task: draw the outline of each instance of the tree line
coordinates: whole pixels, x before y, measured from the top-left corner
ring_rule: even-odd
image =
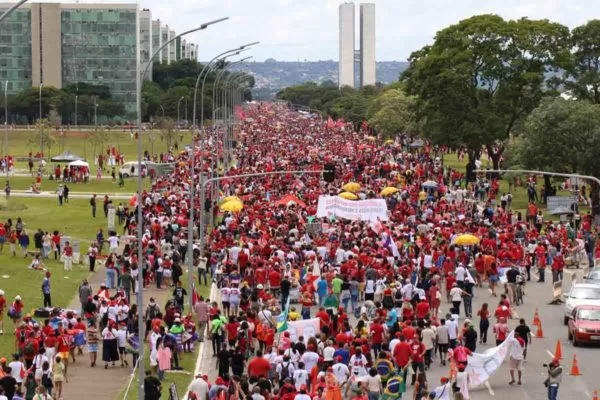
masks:
[[[40,117],[40,96],[42,118],[46,119],[48,124],[94,125],[95,121],[94,107],[97,107],[98,122],[110,125],[137,121],[135,113],[128,113],[124,104],[114,98],[108,86],[82,83],[68,85],[60,89],[49,86],[42,86],[40,95],[40,87],[34,87],[25,89],[16,94],[8,96],[8,122],[12,124],[35,124]],[[142,121],[149,121],[168,118],[176,120],[179,105],[180,120],[184,118],[187,110],[188,119],[191,119],[193,108],[193,96],[196,79],[203,65],[193,60],[181,60],[170,64],[155,63],[153,67],[153,80],[144,82],[142,92]],[[207,88],[204,101],[205,118],[212,118],[212,90],[217,72],[210,72],[207,77]],[[244,94],[246,100],[251,100],[251,89],[254,85],[254,79],[251,75],[240,73],[244,75],[247,88]],[[4,122],[4,96],[0,96],[1,121]],[[197,114],[199,119],[200,97],[199,93]],[[228,72],[224,72],[222,80],[227,76]],[[221,64],[217,67],[224,68],[226,64]],[[179,101],[183,96],[184,100]]]

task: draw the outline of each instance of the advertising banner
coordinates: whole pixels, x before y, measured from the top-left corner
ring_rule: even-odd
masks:
[[[347,200],[337,196],[320,196],[318,201],[317,218],[328,217],[338,217],[353,220],[371,221],[373,222],[378,220],[383,221],[388,221],[387,205],[384,199],[352,200]]]

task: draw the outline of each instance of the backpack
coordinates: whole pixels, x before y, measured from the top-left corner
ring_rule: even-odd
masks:
[[[286,364],[281,363],[282,367],[280,374],[280,380],[283,381],[287,378],[291,377],[290,376],[289,365],[290,367],[291,362],[289,362]]]
[[[43,373],[42,376],[41,380],[42,386],[48,389],[53,387],[53,383],[51,378],[50,376],[50,372],[48,369],[48,371]]]
[[[148,315],[150,319],[153,319],[157,317],[160,312],[159,308],[158,308],[157,304],[152,304],[154,305],[149,305],[148,310]]]

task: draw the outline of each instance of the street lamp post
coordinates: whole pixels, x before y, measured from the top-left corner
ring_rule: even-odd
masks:
[[[4,91],[5,113],[5,128],[4,147],[3,156],[5,159],[5,164],[7,180],[9,176],[8,153],[8,102],[7,104],[8,98],[7,93],[9,80],[5,81]]]
[[[0,22],[1,22],[6,18],[15,10],[21,6],[23,4],[29,0],[20,0],[20,1],[11,7],[5,12],[0,16]]]
[[[177,106],[177,128],[179,128],[180,114],[180,105],[181,101],[185,98],[182,95],[178,101]]]
[[[139,383],[138,400],[145,400],[144,380],[145,378],[144,359],[144,336],[145,323],[142,316],[144,312],[143,307],[143,286],[144,282],[143,275],[143,248],[142,244],[143,230],[143,211],[142,182],[141,174],[142,164],[142,141],[141,137],[142,117],[142,109],[141,92],[145,76],[153,60],[159,52],[169,44],[186,35],[206,28],[211,25],[227,20],[228,17],[227,17],[205,23],[196,28],[184,32],[175,36],[160,46],[152,55],[148,60],[142,72],[140,72],[140,64],[136,63],[137,67],[136,76],[137,81],[136,94],[137,121],[138,133],[137,140],[138,162],[137,193],[137,235],[138,267],[139,271],[138,278],[138,291],[137,295],[138,313],[138,324],[139,346],[138,369]]]
[[[97,98],[95,96],[94,99],[94,125],[96,133],[97,131],[97,109],[99,105],[97,102]]]
[[[40,149],[41,153],[40,155],[43,159],[43,139],[42,118],[42,91],[43,83],[40,82],[39,89],[39,115],[40,135]]]
[[[78,95],[76,95],[75,98],[75,118],[74,120],[75,124],[74,124],[76,129],[78,125]]]
[[[223,84],[222,92],[223,92],[222,99],[223,97],[222,118],[224,126],[223,139],[223,145],[224,163],[225,161],[228,168],[231,165],[229,140],[230,120],[231,115],[229,107],[231,104],[231,96],[229,93],[230,88],[229,84],[238,79],[244,77],[243,73],[238,71],[227,75]]]
[[[185,118],[187,124],[188,118],[188,100],[189,99],[185,98]]]
[[[194,177],[195,173],[195,136],[193,127],[192,134],[192,144],[190,170],[190,215],[188,225],[188,242],[187,251],[188,273],[188,283],[191,294],[193,279],[193,242],[194,234],[193,230],[194,224],[194,209],[195,181]],[[246,48],[257,43],[251,43],[238,48],[226,51],[218,55],[208,62],[203,68],[197,78],[195,85],[193,104],[192,117],[193,122],[192,125],[197,127],[196,115],[197,105],[197,96],[199,83],[202,76],[204,76],[202,84],[201,99],[201,118],[200,123],[203,128],[204,112],[204,84],[208,75],[212,63],[224,55],[224,59],[229,56],[238,54]],[[203,130],[199,128],[200,136],[200,149],[201,157],[204,150],[204,142],[205,138],[202,134]],[[202,199],[200,203],[200,208],[199,217],[201,221],[204,217],[204,200]],[[204,179],[202,165],[200,171],[200,180],[201,186]],[[190,309],[192,306],[192,300],[190,295]],[[202,252],[199,257],[203,257]]]

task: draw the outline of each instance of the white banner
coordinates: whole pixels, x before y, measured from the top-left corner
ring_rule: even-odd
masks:
[[[514,340],[514,331],[511,331],[504,342],[498,346],[489,349],[482,353],[474,353],[470,356],[468,356],[468,363],[466,369],[470,379],[470,386],[479,386],[485,383],[499,368],[508,354],[510,353],[511,347]]]
[[[290,337],[293,342],[297,341],[297,337],[303,336],[305,345],[310,337],[315,337],[320,331],[320,318],[313,318],[311,319],[295,321],[288,321],[287,323],[288,327],[286,331],[290,333]]]
[[[378,220],[383,221],[388,221],[387,205],[384,199],[354,200],[347,200],[337,196],[320,196],[318,202],[317,217],[330,217],[334,216],[344,218],[351,220],[376,221]]]

